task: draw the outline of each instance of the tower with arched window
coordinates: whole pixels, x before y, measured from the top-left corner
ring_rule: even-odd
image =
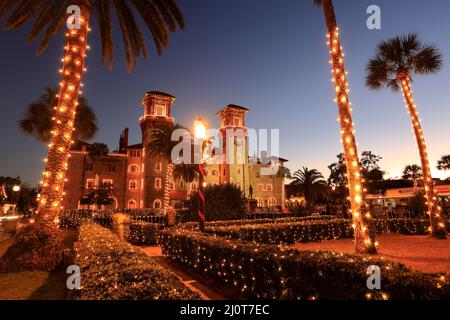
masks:
[[[175,97],[169,94],[157,91],[146,92],[142,102],[144,109],[144,113],[140,120],[144,157],[144,192],[143,203],[145,208],[152,208],[163,202],[164,196],[164,188],[168,163],[155,158],[146,151],[152,137],[152,132],[156,129],[174,125],[174,120],[171,115],[171,104],[175,101]]]

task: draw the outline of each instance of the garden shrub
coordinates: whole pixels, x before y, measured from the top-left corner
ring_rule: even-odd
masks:
[[[213,277],[217,280],[235,287],[240,290],[244,296],[250,299],[311,299],[334,300],[391,299],[397,300],[410,299],[450,299],[450,280],[438,275],[413,272],[402,265],[371,257],[331,252],[313,252],[294,250],[283,246],[263,245],[248,242],[228,240],[224,238],[196,232],[192,230],[170,229],[159,232],[164,255],[173,261],[184,265],[191,269]],[[378,265],[382,271],[382,291],[371,291],[367,289],[367,268],[372,265]]]
[[[94,300],[156,300],[160,299],[169,300],[196,300],[200,297],[187,287],[172,273],[166,270],[141,251],[121,240],[109,230],[92,223],[83,223],[80,228],[78,241],[75,246],[76,254],[76,264],[81,268],[81,290],[80,295],[81,299]]]
[[[204,214],[207,221],[228,220],[237,220],[245,218],[245,198],[240,188],[232,184],[221,184],[219,185],[210,185],[205,188],[204,193],[206,205]],[[197,221],[198,219],[197,215],[199,199],[198,194],[197,194],[189,200],[187,204],[191,213],[190,216],[191,221]],[[185,217],[184,221],[186,221]]]
[[[134,221],[127,224],[125,231],[127,241],[135,245],[156,245],[158,242],[158,231],[163,228],[163,225],[154,223],[143,222],[139,221]]]
[[[9,247],[5,254],[0,259],[0,272],[42,271],[51,271],[55,269],[62,260],[63,254],[63,236],[60,230],[56,226],[39,222],[40,223],[30,224],[20,229],[17,234],[13,242]]]

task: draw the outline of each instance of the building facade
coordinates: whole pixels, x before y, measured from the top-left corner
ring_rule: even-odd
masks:
[[[146,92],[142,102],[144,111],[142,116],[139,120],[142,134],[142,143],[130,145],[128,140],[129,132],[127,127],[120,136],[118,150],[107,155],[95,156],[89,153],[89,144],[82,142],[78,142],[73,145],[70,156],[63,205],[64,209],[88,208],[91,206],[86,200],[87,195],[101,185],[111,185],[110,205],[106,206],[115,209],[141,209],[145,208],[162,209],[164,201],[164,188],[167,178],[166,174],[168,163],[152,156],[146,149],[152,138],[152,132],[157,129],[174,125],[175,121],[172,115],[172,105],[175,101],[175,97],[166,93],[156,91]],[[284,177],[276,173],[267,176],[264,170],[272,165],[276,159],[279,166],[283,166],[287,160],[270,158],[263,162],[258,158],[249,157],[248,136],[248,130],[245,124],[245,118],[249,110],[243,107],[235,105],[228,105],[216,114],[220,119],[220,130],[223,138],[220,142],[226,151],[222,157],[229,157],[231,151],[235,160],[243,156],[239,162],[225,162],[207,165],[205,171],[205,184],[212,184],[230,183],[239,186],[247,198],[255,199],[259,207],[284,208],[285,202]],[[193,193],[197,192],[198,181],[188,185],[180,181],[172,183],[171,202],[172,206],[187,198]],[[238,137],[230,137],[226,135],[227,130],[238,130],[242,135]]]

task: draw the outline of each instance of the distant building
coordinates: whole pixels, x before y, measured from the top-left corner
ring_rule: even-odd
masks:
[[[152,132],[156,129],[168,126],[173,126],[175,122],[171,110],[175,97],[166,93],[154,91],[146,93],[142,101],[144,113],[140,120],[142,135],[142,143],[129,145],[128,141],[129,131],[127,127],[120,136],[118,151],[107,155],[94,157],[89,155],[89,144],[82,142],[77,142],[72,146],[67,175],[68,181],[65,185],[65,194],[63,204],[64,209],[86,208],[90,206],[85,200],[90,190],[101,184],[111,184],[113,188],[110,208],[125,208],[130,209],[145,208],[162,209],[164,198],[164,189],[168,163],[156,159],[146,152],[145,148],[150,142]],[[257,200],[258,207],[284,207],[285,201],[284,178],[276,174],[269,175],[261,174],[261,169],[269,167],[276,159],[282,167],[287,160],[283,159],[268,158],[263,164],[261,159],[248,157],[248,137],[245,135],[245,160],[243,164],[216,164],[207,166],[205,172],[205,183],[210,184],[230,183],[239,186],[248,198],[252,192],[252,199]],[[228,129],[242,129],[246,134],[248,130],[245,124],[245,117],[249,110],[243,107],[235,105],[228,105],[217,113],[221,122],[220,131],[224,132]],[[171,205],[175,206],[177,202],[184,200],[192,193],[196,193],[199,183],[195,182],[188,186],[181,182],[173,183],[171,194]],[[224,137],[222,145],[226,146],[228,142]]]
[[[376,205],[385,206],[389,206],[389,205],[394,207],[399,206],[404,206],[408,204],[408,200],[416,196],[418,192],[424,192],[423,187],[413,188],[412,186],[407,188],[393,188],[387,189],[384,195],[367,195],[366,199],[371,203]],[[438,197],[450,197],[450,185],[435,185],[434,189],[435,189]]]

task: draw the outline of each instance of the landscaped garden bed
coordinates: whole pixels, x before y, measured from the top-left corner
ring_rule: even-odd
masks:
[[[413,272],[400,264],[389,262],[373,257],[366,257],[358,255],[329,252],[302,252],[282,246],[268,245],[227,239],[216,235],[198,233],[194,230],[172,229],[159,232],[164,255],[173,261],[184,265],[202,274],[206,274],[221,282],[226,283],[240,290],[245,297],[256,299],[417,299],[450,299],[450,281],[443,276]],[[372,265],[381,267],[382,291],[370,291],[367,287],[367,268]]]
[[[173,274],[162,267],[133,246],[121,240],[109,230],[91,222],[80,225],[79,238],[75,246],[76,254],[75,264],[81,268],[81,287],[80,299],[111,300],[155,300],[159,299],[196,300],[200,297],[188,288]]]

